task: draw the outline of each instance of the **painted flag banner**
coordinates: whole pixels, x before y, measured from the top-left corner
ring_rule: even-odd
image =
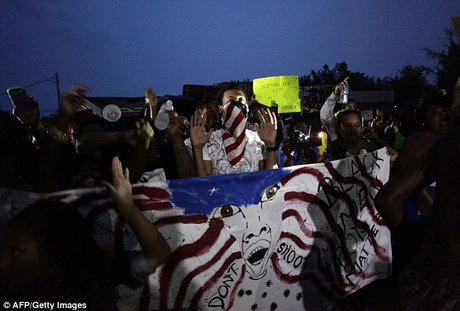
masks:
[[[299,95],[299,81],[298,76],[276,76],[272,77],[268,77],[255,79],[253,81],[253,91],[256,97],[256,101],[270,107],[274,101],[278,106],[278,113],[293,113],[301,111],[301,107]]]
[[[316,310],[330,307],[340,298],[350,294],[377,279],[386,277],[390,274],[391,258],[390,233],[374,206],[374,197],[389,177],[389,159],[383,148],[375,152],[328,163],[290,167],[286,169],[139,184],[133,186],[134,201],[149,220],[157,226],[170,245],[172,252],[170,259],[146,280],[144,288],[134,291],[123,285],[117,287],[121,298],[119,309],[164,310]],[[140,249],[132,231],[118,218],[108,194],[104,188],[70,190],[42,195],[1,189],[0,225],[4,226],[7,220],[20,209],[42,197],[59,199],[77,208],[94,227],[94,236],[100,247],[112,255],[121,249]]]

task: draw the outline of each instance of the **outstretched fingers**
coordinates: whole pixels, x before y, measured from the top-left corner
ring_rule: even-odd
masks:
[[[266,121],[265,117],[261,110],[258,110],[257,113],[259,117],[260,121],[260,126],[258,127],[263,128],[265,127],[267,122]]]
[[[270,124],[274,125],[276,129],[277,127],[277,121],[276,114],[269,109],[267,107],[267,111],[269,115],[270,120]]]

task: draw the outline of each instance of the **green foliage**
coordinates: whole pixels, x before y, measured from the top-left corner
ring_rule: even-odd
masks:
[[[397,102],[407,100],[416,100],[423,94],[433,87],[428,83],[427,79],[427,75],[431,72],[430,68],[423,66],[414,66],[406,65],[401,68],[398,72],[396,76],[392,79],[390,84],[395,93],[395,101]]]
[[[454,34],[452,30],[447,31],[448,42],[445,46],[447,50],[445,51],[437,52],[430,49],[425,49],[428,57],[430,57],[438,62],[438,66],[434,69],[436,76],[436,84],[438,89],[446,89],[448,92],[448,94],[452,94],[456,79],[460,74],[460,45],[454,41]]]
[[[354,90],[380,90],[391,89],[391,78],[386,77],[382,79],[368,76],[366,73],[350,71],[347,62],[343,61],[337,64],[331,69],[326,63],[319,71],[312,70],[309,75],[303,76],[300,77],[300,85],[335,85],[344,79],[348,76]]]
[[[416,100],[423,94],[433,88],[440,89],[446,89],[449,94],[451,94],[457,78],[460,74],[460,46],[454,40],[454,33],[448,30],[448,44],[446,44],[446,51],[437,52],[429,49],[425,49],[426,55],[438,61],[438,66],[434,69],[421,65],[418,66],[406,65],[399,69],[395,76],[383,77],[384,78],[369,76],[362,72],[351,71],[345,61],[337,63],[332,68],[326,63],[321,69],[315,70],[311,70],[309,74],[300,76],[299,79],[300,86],[328,86],[331,88],[348,76],[352,90],[360,91],[383,90],[393,90],[395,102],[410,100]],[[429,84],[427,77],[433,73],[436,77],[436,86]],[[238,81],[233,81],[245,84],[251,83],[248,79]]]
[[[415,100],[420,97],[423,93],[432,88],[427,81],[427,75],[433,71],[429,68],[424,66],[414,66],[406,65],[401,68],[394,77],[386,77],[382,78],[369,76],[362,72],[350,71],[346,62],[344,61],[335,65],[332,69],[326,64],[319,71],[312,70],[310,75],[300,77],[300,85],[335,85],[348,76],[350,84],[353,90],[360,91],[385,90],[393,90],[395,93],[395,101],[411,100]]]

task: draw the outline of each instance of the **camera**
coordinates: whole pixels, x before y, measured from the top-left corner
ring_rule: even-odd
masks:
[[[293,130],[290,135],[289,138],[289,146],[290,150],[299,150],[307,148],[313,146],[321,146],[322,142],[321,137],[311,137],[306,135],[302,132],[299,130]]]

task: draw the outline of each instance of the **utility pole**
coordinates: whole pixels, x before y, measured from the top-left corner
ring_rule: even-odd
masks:
[[[58,108],[61,113],[62,111],[62,105],[60,97],[60,86],[58,73],[55,73],[55,80],[57,95]]]
[[[25,89],[41,84],[45,82],[51,82],[55,84],[56,86],[56,90],[58,107],[59,111],[62,111],[62,105],[61,101],[59,76],[58,73],[55,73],[54,76],[47,79],[41,80],[25,86],[23,86]],[[1,96],[7,95],[7,92],[2,92],[0,95]]]

